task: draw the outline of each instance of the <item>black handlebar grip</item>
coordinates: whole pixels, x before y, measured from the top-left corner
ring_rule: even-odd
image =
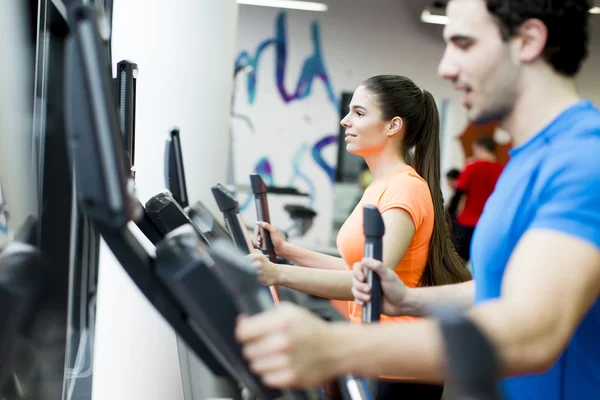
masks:
[[[226,225],[237,248],[245,254],[251,254],[253,247],[244,222],[239,212],[239,204],[235,196],[222,185],[220,184],[216,184],[211,189],[216,202],[221,212],[223,213]]]
[[[251,174],[250,177],[251,185],[255,198],[255,202],[257,217],[258,221],[262,221],[271,224],[267,195],[267,187],[259,174]],[[263,247],[267,252],[270,262],[277,263],[277,258],[272,240],[270,234],[266,229],[260,228],[260,232],[263,239]]]
[[[363,209],[363,225],[365,238],[364,257],[382,261],[382,241],[385,230],[384,222],[377,208],[371,205],[366,205]],[[380,279],[379,275],[370,270],[365,269],[368,283],[371,289],[371,301],[364,306],[362,310],[362,319],[363,323],[367,323],[379,321],[382,307],[382,292]]]

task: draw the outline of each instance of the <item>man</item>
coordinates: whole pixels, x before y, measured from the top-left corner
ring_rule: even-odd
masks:
[[[503,168],[501,164],[497,162],[495,150],[496,144],[491,137],[484,136],[477,139],[472,145],[473,157],[468,163],[458,179],[456,186],[456,193],[450,205],[449,210],[452,215],[457,215],[455,229],[453,233],[453,243],[459,255],[466,261],[470,261],[470,247],[473,234],[488,198],[492,193]]]
[[[500,121],[503,129],[510,133],[515,147],[479,222],[472,244],[473,281],[457,285],[408,289],[379,263],[366,259],[362,264],[380,274],[385,295],[384,313],[419,315],[433,303],[459,303],[494,344],[502,363],[503,387],[508,400],[556,400],[597,398],[600,391],[600,347],[597,342],[600,329],[600,182],[598,158],[600,151],[600,111],[578,97],[573,79],[587,53],[588,1],[492,0],[451,0],[446,8],[449,21],[443,34],[448,44],[439,68],[440,75],[465,94],[463,103],[472,122]],[[358,326],[328,325],[295,306],[283,306],[276,310],[241,320],[236,331],[254,370],[261,374],[267,384],[278,386],[313,386],[345,372],[369,377],[387,374],[430,380],[445,380],[443,345],[439,328],[435,320],[424,319],[413,323]],[[354,294],[358,304],[368,299],[360,264],[355,266]]]

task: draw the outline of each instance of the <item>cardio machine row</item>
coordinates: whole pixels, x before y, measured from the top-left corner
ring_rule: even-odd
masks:
[[[168,191],[155,197],[144,207],[132,192],[131,171],[126,171],[126,158],[134,153],[119,126],[119,112],[126,116],[127,110],[116,111],[108,62],[92,11],[86,6],[71,8],[71,32],[66,51],[67,74],[71,77],[66,88],[66,122],[71,161],[74,166],[79,203],[122,266],[142,292],[186,343],[212,371],[214,375],[228,377],[238,384],[247,398],[270,399],[309,399],[326,398],[323,388],[312,391],[276,390],[265,386],[250,369],[234,336],[235,323],[239,313],[255,314],[275,306],[278,300],[277,290],[264,288],[258,281],[256,272],[244,256],[252,251],[252,244],[239,212],[237,199],[219,183],[211,189],[216,201],[224,215],[229,239],[212,240],[189,216]],[[349,399],[371,399],[363,380],[347,376],[340,379],[342,392]],[[155,256],[146,251],[131,223],[140,223],[139,227],[156,246]],[[262,189],[265,185],[255,177],[255,188]],[[269,209],[263,200],[262,211]],[[181,162],[179,148],[176,155]],[[119,98],[128,97],[119,92]],[[266,199],[264,191],[259,197]]]
[[[132,136],[125,135],[132,111],[124,105],[115,111],[109,64],[93,11],[88,5],[69,8],[71,31],[66,51],[67,81],[65,116],[71,161],[74,166],[79,203],[120,263],[141,291],[187,344],[211,370],[216,376],[227,377],[237,382],[245,398],[270,399],[327,399],[328,393],[323,387],[313,391],[275,390],[265,386],[250,369],[234,336],[235,320],[240,313],[255,314],[276,306],[281,293],[275,288],[268,289],[260,285],[255,272],[244,255],[252,252],[252,244],[240,214],[236,198],[219,183],[211,189],[228,228],[218,227],[213,217],[213,225],[205,225],[206,209],[179,204],[171,191],[154,196],[144,207],[131,191],[133,157]],[[381,238],[384,232],[383,222],[376,208],[366,207],[365,212],[365,256],[381,259]],[[343,399],[370,399],[375,388],[359,377],[346,376],[338,378],[337,385]],[[256,200],[258,219],[267,222],[269,218],[265,186],[258,175],[250,177]],[[370,307],[364,307],[363,322],[377,321],[380,311],[380,299],[374,298]],[[131,226],[132,221],[156,247],[156,255],[148,253]],[[5,328],[0,336],[1,350],[14,339],[16,329]],[[313,308],[307,300],[307,307],[327,319],[333,319],[331,310],[321,304]],[[8,324],[0,323],[1,327],[18,327],[27,317],[26,309],[17,318],[7,319]],[[464,331],[464,321],[447,320],[447,332]],[[461,348],[463,335],[449,335],[448,348]],[[9,295],[16,281],[7,279],[0,288],[0,295]],[[267,233],[263,232],[267,253],[272,261],[277,259]],[[374,293],[379,293],[376,275],[370,278]],[[126,84],[118,89],[127,95],[119,98],[129,98]],[[120,64],[119,72],[127,73],[127,64]],[[173,154],[178,154],[181,172],[181,148]],[[178,136],[172,134],[171,143],[178,142]],[[455,352],[457,361],[463,352]],[[10,269],[0,267],[0,274]],[[186,181],[182,173],[179,182]]]

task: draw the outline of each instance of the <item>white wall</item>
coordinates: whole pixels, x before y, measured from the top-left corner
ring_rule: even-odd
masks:
[[[0,77],[0,184],[4,190],[0,192],[0,203],[7,202],[9,212],[9,221],[4,220],[4,213],[0,213],[0,246],[21,226],[30,215],[37,216],[37,194],[35,162],[32,144],[31,124],[32,120],[33,68],[33,53],[27,33],[26,7],[18,2],[1,3],[3,10],[0,14],[0,51],[4,54],[3,59],[12,61],[4,63]]]
[[[585,98],[592,100],[596,106],[600,106],[600,81],[598,78],[598,72],[600,68],[600,16],[596,15],[591,15],[592,26],[590,40],[590,52],[577,79],[577,85],[581,95]]]
[[[163,168],[164,144],[171,126],[180,127],[190,199],[203,201],[216,212],[209,186],[224,179],[226,175],[227,132],[229,123],[230,100],[237,8],[235,0],[173,0],[168,2],[156,0],[115,1],[113,24],[113,63],[126,59],[138,63],[136,138],[137,193],[142,203],[165,187]],[[93,399],[143,399],[147,400],[182,399],[189,388],[182,387],[182,374],[193,374],[184,378],[187,383],[192,379],[199,383],[193,398],[205,399],[226,394],[194,357],[180,368],[177,340],[172,329],[143,296],[118,264],[106,246],[101,246],[94,368]]]

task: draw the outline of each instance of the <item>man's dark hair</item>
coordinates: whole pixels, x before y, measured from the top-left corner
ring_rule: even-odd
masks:
[[[446,173],[446,177],[449,179],[453,179],[455,180],[459,178],[460,172],[458,169],[454,168],[452,169],[451,169]]]
[[[482,136],[475,141],[474,144],[486,150],[490,153],[495,153],[496,148],[496,144],[492,137],[486,136]]]
[[[519,28],[526,20],[534,18],[542,21],[547,26],[548,34],[546,46],[543,52],[544,59],[553,67],[556,72],[569,77],[575,76],[579,71],[584,59],[588,56],[589,26],[588,27],[590,4],[590,0],[487,0],[487,9],[494,17],[499,26],[502,37],[506,42],[517,34]]]

